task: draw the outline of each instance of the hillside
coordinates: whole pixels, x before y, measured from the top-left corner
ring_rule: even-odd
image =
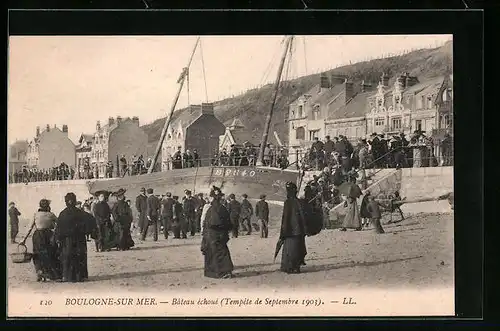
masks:
[[[421,81],[451,72],[453,46],[451,40],[440,48],[417,50],[403,55],[357,63],[337,68],[326,72],[328,74],[346,74],[353,80],[364,80],[368,82],[376,83],[380,80],[381,73],[385,72],[391,77],[403,72],[408,72],[412,75],[417,76]],[[261,137],[266,115],[270,108],[272,93],[272,84],[251,90],[239,96],[218,101],[214,104],[216,115],[224,124],[238,116],[245,126],[254,133],[254,137]],[[284,120],[290,103],[313,87],[319,80],[319,74],[314,74],[283,82],[278,96],[271,129],[277,131],[281,139],[287,142],[288,134]],[[160,137],[165,117],[142,127],[149,136],[149,150],[151,156]],[[174,120],[182,110],[174,112]],[[394,81],[393,77],[390,82]]]

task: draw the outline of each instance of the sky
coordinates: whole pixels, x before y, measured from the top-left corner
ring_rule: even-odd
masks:
[[[94,133],[97,119],[106,124],[108,117],[139,117],[142,126],[167,115],[178,88],[177,80],[193,49],[197,36],[15,36],[9,38],[8,77],[8,144],[20,139],[33,139],[37,125],[43,130],[47,124],[61,128],[63,124],[68,125],[70,138],[76,143],[81,133]],[[191,103],[211,102],[242,93],[247,90],[273,81],[276,76],[280,58],[283,51],[283,36],[203,36],[197,48],[190,68],[189,91],[185,85],[175,109],[180,109]],[[451,35],[366,35],[362,36],[295,36],[292,55],[284,73],[285,78],[293,78],[330,69],[339,66],[415,49],[437,47],[452,39]]]

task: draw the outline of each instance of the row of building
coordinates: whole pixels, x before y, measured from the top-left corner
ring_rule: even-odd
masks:
[[[418,130],[433,138],[438,144],[446,132],[453,134],[453,74],[420,81],[418,77],[410,76],[407,72],[393,78],[394,83],[389,84],[390,78],[383,73],[379,82],[373,84],[364,81],[356,82],[350,81],[346,76],[338,75],[321,75],[318,84],[306,93],[290,104],[287,120],[289,133],[288,149],[291,162],[308,150],[316,137],[323,139],[327,136],[333,137],[343,135],[353,142],[361,138],[365,138],[373,133],[382,134],[389,136],[402,133],[409,135]]]
[[[283,142],[275,131],[268,136],[270,145],[288,149],[290,163],[309,149],[315,137],[322,139],[328,135],[332,137],[343,135],[353,142],[374,133],[389,135],[403,133],[408,135],[418,129],[438,139],[446,132],[452,133],[453,105],[453,76],[449,75],[421,81],[417,78],[405,73],[392,79],[395,83],[389,84],[390,78],[384,73],[376,84],[363,81],[355,82],[342,75],[321,75],[317,85],[290,104],[286,120],[288,128],[288,143]],[[110,161],[118,171],[118,159],[124,155],[128,161],[135,156],[152,157],[148,153],[148,136],[140,126],[138,117],[124,118],[109,118],[105,125],[98,120],[93,134],[81,134],[76,145],[68,136],[68,126],[64,125],[60,128],[47,126],[42,132],[37,126],[35,137],[29,141],[17,142],[10,147],[9,171],[14,172],[25,166],[29,168],[48,169],[59,165],[63,162],[81,174],[87,167],[100,178],[104,177]],[[236,119],[225,125],[215,116],[213,103],[204,103],[200,105],[192,105],[176,113],[162,145],[161,170],[170,169],[173,155],[181,148],[181,152],[189,150],[198,152],[201,166],[208,166],[213,155],[225,149],[229,151],[231,145],[260,144],[260,136],[247,129],[240,120]]]

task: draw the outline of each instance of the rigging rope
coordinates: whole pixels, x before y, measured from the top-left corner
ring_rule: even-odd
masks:
[[[187,97],[187,104],[189,107],[190,103],[190,88],[189,71],[189,67],[186,72],[186,81]]]
[[[205,69],[203,53],[201,40],[200,39],[199,46],[201,58],[202,68],[204,82],[205,92],[205,98],[206,102],[208,102],[208,98],[207,83]]]
[[[306,40],[304,35],[303,40],[304,56],[305,72],[306,76],[308,73],[307,65],[307,61],[306,44]]]
[[[260,82],[260,86],[261,85],[265,84],[268,78],[271,71],[271,68],[275,61],[276,57],[279,53],[281,49],[281,46],[276,48],[274,53],[270,61],[263,74],[263,76]],[[284,37],[280,42],[280,45],[282,45],[285,39]]]

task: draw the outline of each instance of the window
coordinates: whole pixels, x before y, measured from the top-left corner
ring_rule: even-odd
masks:
[[[383,103],[383,100],[382,99],[378,99],[377,102],[378,107],[381,107]]]
[[[422,120],[416,120],[415,122],[416,130],[420,130],[418,131],[422,130]]]
[[[304,140],[305,138],[305,131],[304,127],[298,127],[296,130],[296,139],[299,140]]]
[[[303,106],[301,105],[299,105],[298,108],[297,118],[299,118],[303,117]]]
[[[450,116],[447,114],[445,114],[441,116],[440,127],[443,128],[449,128],[451,124]]]
[[[318,120],[320,116],[320,109],[319,105],[315,105],[313,108],[312,116],[312,120]]]
[[[423,109],[425,106],[425,96],[421,96],[420,100],[419,98],[418,107],[416,108],[420,109]]]
[[[315,137],[318,137],[319,130],[312,130],[310,131],[309,132],[309,140],[312,140],[310,141],[314,140]]]
[[[375,126],[382,126],[386,123],[385,122],[384,118],[378,118],[376,119],[375,120]]]
[[[448,101],[448,91],[446,90],[444,91],[443,92],[442,97],[442,101],[444,102]]]
[[[430,109],[433,107],[433,100],[432,96],[429,95],[427,98],[427,108]]]
[[[392,121],[392,130],[400,130],[402,127],[402,119],[400,118],[393,118]]]

